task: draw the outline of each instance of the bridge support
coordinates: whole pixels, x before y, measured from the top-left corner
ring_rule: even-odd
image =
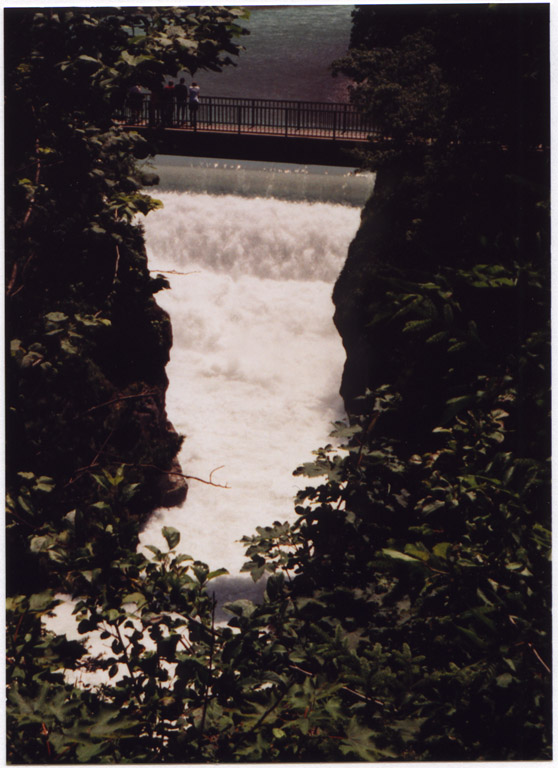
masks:
[[[303,164],[312,164],[354,167],[358,165],[353,155],[355,149],[366,146],[366,142],[360,141],[336,139],[254,134],[241,134],[229,132],[197,131],[167,128],[163,129],[152,129],[141,127],[129,127],[145,136],[155,153],[197,157],[208,157]]]

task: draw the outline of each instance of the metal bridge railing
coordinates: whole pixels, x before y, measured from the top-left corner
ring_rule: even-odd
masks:
[[[370,119],[363,117],[351,104],[286,100],[257,99],[206,96],[202,97],[194,118],[188,107],[174,102],[169,104],[161,103],[146,93],[139,105],[127,103],[116,113],[116,118],[129,125],[182,128],[248,134],[296,136],[300,137],[361,140],[379,132]]]

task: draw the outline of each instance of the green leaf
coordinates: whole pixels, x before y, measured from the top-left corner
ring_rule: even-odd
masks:
[[[100,66],[101,62],[99,60],[85,54],[83,54],[78,57],[79,60],[84,61],[89,63],[93,63]]]
[[[177,546],[180,541],[180,532],[173,527],[165,526],[162,530],[162,534],[166,541],[170,550]]]
[[[131,592],[131,593],[124,595],[122,599],[122,604],[134,603],[139,607],[146,604],[147,600],[144,594],[140,592]]]
[[[375,762],[381,757],[396,757],[393,753],[388,750],[379,749],[376,745],[374,740],[377,734],[368,728],[358,723],[356,717],[352,717],[347,728],[345,737],[341,742],[341,752],[349,757],[355,756],[360,759]]]
[[[238,616],[244,616],[248,617],[256,610],[256,606],[252,601],[245,599],[241,599],[224,605],[225,610]]]
[[[86,763],[91,762],[93,758],[102,754],[106,749],[106,744],[102,743],[96,743],[98,744],[79,745],[76,749],[76,755],[79,761],[79,762]]]
[[[399,720],[394,721],[392,727],[396,729],[404,742],[409,742],[416,738],[422,726],[427,720],[427,718],[424,717],[418,718]]]
[[[421,564],[422,560],[407,554],[392,549],[386,548],[382,548],[382,553],[388,557],[408,562],[415,564]]]
[[[181,554],[177,556],[173,559],[174,564],[178,565],[186,561],[192,561],[193,557],[189,555],[185,554]]]
[[[453,545],[449,542],[440,542],[433,546],[433,552],[438,558],[446,560],[448,551]]]
[[[45,612],[45,611],[53,608],[62,602],[58,599],[54,599],[53,593],[49,590],[31,595],[29,603],[29,607],[31,611],[40,612]]]
[[[220,568],[213,571],[209,572],[206,578],[207,581],[225,575],[229,575],[229,571],[224,568]]]
[[[45,315],[45,317],[47,320],[53,323],[60,323],[64,322],[68,320],[68,316],[61,312],[51,312]]]
[[[496,678],[497,687],[506,688],[513,682],[513,676],[507,672],[500,675]]]
[[[433,321],[430,317],[425,319],[417,320],[407,322],[404,327],[403,330],[404,333],[411,332],[417,332],[430,327]]]
[[[52,492],[55,486],[55,482],[51,477],[41,476],[37,481],[34,487],[38,490],[48,493]]]

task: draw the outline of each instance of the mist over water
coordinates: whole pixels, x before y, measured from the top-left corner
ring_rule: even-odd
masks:
[[[307,486],[307,478],[292,477],[293,469],[312,458],[312,451],[328,442],[331,423],[345,415],[338,392],[345,353],[333,323],[332,288],[360,222],[360,207],[321,202],[305,203],[270,198],[188,192],[163,191],[164,183],[152,194],[163,201],[164,209],[149,214],[145,224],[150,270],[164,272],[172,288],[157,294],[158,303],[170,313],[175,341],[167,371],[170,382],[166,400],[169,419],[186,438],[180,457],[184,473],[219,483],[229,488],[217,488],[191,480],[187,501],[182,507],[156,510],[141,535],[142,544],[165,546],[160,531],[165,524],[181,531],[179,550],[208,563],[211,568],[226,567],[232,575],[239,573],[245,554],[238,540],[259,526],[295,518],[293,499],[298,489]],[[232,592],[239,586],[229,579]]]

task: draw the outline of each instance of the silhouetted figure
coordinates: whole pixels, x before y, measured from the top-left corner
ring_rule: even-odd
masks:
[[[131,123],[137,125],[140,121],[143,103],[143,94],[139,85],[135,84],[128,91],[128,104],[130,111]]]
[[[193,82],[189,89],[189,100],[190,120],[192,127],[197,128],[197,112],[199,108],[200,101],[199,100],[200,87],[197,83]]]
[[[182,125],[186,121],[186,117],[188,98],[188,88],[185,84],[185,79],[181,77],[179,84],[175,86],[174,91],[176,99],[177,124]]]
[[[151,128],[159,125],[161,117],[162,89],[162,84],[158,84],[152,88],[149,105],[149,124]]]
[[[174,83],[170,80],[164,88],[162,94],[162,104],[161,102],[163,127],[172,127],[173,123],[174,103]]]

